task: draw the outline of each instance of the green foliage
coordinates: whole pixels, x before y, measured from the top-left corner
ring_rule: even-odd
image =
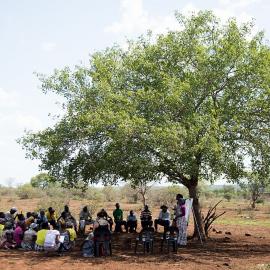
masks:
[[[43,92],[52,91],[64,97],[63,109],[65,113],[54,126],[36,133],[28,133],[19,141],[27,151],[27,157],[41,159],[41,169],[46,170],[65,186],[70,187],[77,186],[81,181],[86,185],[102,181],[108,184],[114,183],[121,179],[135,181],[139,179],[155,181],[165,178],[172,182],[180,183],[191,189],[197,186],[199,179],[215,180],[221,175],[233,181],[239,180],[248,169],[244,159],[250,160],[252,170],[259,166],[264,167],[265,174],[269,173],[270,148],[269,143],[269,132],[270,110],[269,106],[270,86],[270,48],[264,41],[263,33],[252,34],[253,24],[237,25],[235,19],[231,19],[223,26],[211,12],[205,11],[187,18],[180,14],[176,15],[182,30],[158,36],[153,42],[152,36],[142,37],[129,44],[129,48],[125,51],[116,46],[91,55],[90,66],[77,66],[73,71],[69,68],[58,70],[50,77],[40,76]],[[105,188],[109,200],[113,200],[112,190]],[[195,198],[197,193],[191,193]]]
[[[187,197],[187,193],[186,190],[178,185],[171,185],[173,186],[160,187],[156,187],[152,189],[149,195],[149,199],[152,205],[160,206],[163,204],[170,206],[174,205],[176,201],[176,195],[179,193],[183,194],[186,198]]]
[[[53,186],[53,184],[56,180],[51,176],[50,176],[46,173],[41,173],[31,178],[30,183],[32,187],[44,189],[48,188],[49,186]]]
[[[264,172],[264,166],[263,168],[259,167],[260,168],[259,170],[247,173],[245,178],[243,179],[242,180],[240,184],[242,188],[246,193],[247,198],[249,199],[251,204],[252,208],[256,208],[256,203],[260,203],[262,193],[267,189],[265,188],[270,187],[270,176]]]

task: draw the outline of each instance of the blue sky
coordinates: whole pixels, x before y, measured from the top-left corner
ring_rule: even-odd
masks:
[[[173,0],[68,0],[8,0],[0,0],[0,154],[0,184],[15,184],[27,182],[33,176],[38,173],[38,162],[24,159],[25,153],[17,143],[16,139],[22,136],[25,130],[38,130],[53,124],[53,118],[48,116],[49,112],[56,115],[60,110],[57,104],[58,98],[52,94],[44,95],[39,88],[39,83],[33,72],[49,74],[56,68],[71,66],[82,63],[87,63],[90,53],[101,50],[116,43],[124,46],[126,38],[134,38],[150,29],[155,33],[162,33],[169,29],[174,30],[179,28],[173,14],[175,10],[188,14],[192,11],[207,9],[213,10],[224,22],[228,17],[235,17],[241,22],[255,18],[257,30],[266,30],[266,38],[270,38],[270,23],[268,17],[270,10],[270,0],[199,0],[195,1]]]

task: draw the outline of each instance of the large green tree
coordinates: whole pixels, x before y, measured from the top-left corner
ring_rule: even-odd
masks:
[[[79,66],[72,70],[68,68],[56,70],[51,77],[40,76],[43,91],[53,91],[65,98],[63,106],[64,114],[54,126],[37,133],[28,133],[21,141],[29,157],[41,159],[41,167],[67,186],[76,186],[79,181],[83,180],[85,184],[101,181],[110,184],[120,180],[150,179],[155,180],[164,179],[182,184],[188,188],[190,197],[194,199],[194,209],[201,232],[203,232],[197,190],[198,182],[202,179],[213,181],[221,177],[233,180],[241,178],[247,169],[261,160],[263,155],[265,161],[269,158],[269,126],[270,114],[269,109],[270,95],[270,51],[264,40],[263,33],[252,34],[253,24],[238,25],[233,18],[223,25],[211,12],[201,12],[190,17],[183,17],[180,13],[175,14],[182,29],[152,38],[150,34],[129,43],[128,51],[116,46],[92,55],[88,66]]]

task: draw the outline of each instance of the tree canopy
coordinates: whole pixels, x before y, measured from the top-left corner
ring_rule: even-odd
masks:
[[[130,180],[143,179],[156,180],[165,179],[185,185],[198,207],[196,187],[200,179],[215,180],[222,177],[235,181],[243,177],[247,171],[262,170],[265,175],[269,174],[270,135],[269,131],[270,115],[270,50],[261,31],[253,35],[253,22],[239,25],[234,18],[223,24],[208,10],[189,17],[176,13],[181,30],[169,32],[154,38],[150,34],[130,42],[127,50],[115,46],[93,54],[87,66],[78,66],[74,69],[66,68],[56,71],[50,77],[40,76],[43,92],[52,91],[66,98],[63,107],[65,113],[55,125],[37,133],[28,133],[21,141],[29,157],[41,159],[41,168],[47,171],[66,186],[74,186],[82,180],[86,185],[100,181],[107,183],[114,183],[118,180]]]
[[[51,176],[46,173],[39,173],[39,174],[31,178],[30,183],[32,187],[34,187],[44,189],[48,188],[48,187],[53,185],[54,182],[56,182],[56,179],[55,179]]]
[[[222,176],[234,181],[239,180],[252,171],[258,171],[265,177],[269,175],[270,135],[269,129],[270,117],[270,50],[261,32],[252,35],[253,23],[238,25],[235,19],[231,19],[224,25],[209,11],[186,17],[176,13],[181,29],[152,38],[150,34],[135,41],[131,41],[127,50],[114,46],[91,56],[89,65],[57,70],[50,77],[40,76],[43,92],[53,91],[65,98],[63,106],[64,114],[55,125],[37,133],[28,133],[20,140],[27,153],[27,157],[41,159],[41,169],[46,170],[65,186],[72,187],[82,183],[88,184],[102,181],[109,184],[122,180],[140,181],[165,179],[185,185],[189,190],[190,196],[197,200],[196,188],[200,178],[213,181]]]
[[[177,181],[188,187],[190,180],[202,178],[214,180],[222,174],[231,179],[238,179],[246,168],[244,158],[248,159],[249,166],[258,166],[268,157],[269,147],[270,52],[261,32],[252,35],[253,23],[238,25],[233,18],[223,26],[211,12],[201,12],[186,18],[177,13],[176,15],[182,30],[161,35],[153,40],[150,35],[131,42],[127,51],[115,46],[92,55],[88,66],[78,66],[73,70],[67,68],[56,70],[51,77],[40,76],[43,91],[53,91],[65,98],[64,108],[66,112],[56,125],[37,133],[28,133],[21,141],[27,151],[29,157],[41,159],[41,168],[47,170],[66,185],[73,186],[82,179],[85,183],[101,181],[112,182],[121,179],[147,177],[153,179],[165,177],[170,181]]]

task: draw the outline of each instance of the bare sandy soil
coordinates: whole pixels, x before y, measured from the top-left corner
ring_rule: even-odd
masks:
[[[218,223],[214,226],[217,231],[221,231],[221,233],[211,232],[210,237],[203,246],[196,240],[189,241],[187,246],[178,250],[177,254],[170,252],[168,255],[167,251],[161,252],[160,245],[161,233],[155,235],[154,253],[144,255],[140,249],[136,255],[134,252],[134,247],[136,235],[126,233],[113,235],[112,244],[112,251],[113,253],[111,257],[90,258],[82,258],[79,240],[74,251],[61,257],[33,252],[26,252],[19,250],[0,250],[0,270],[18,269],[23,270],[30,269],[37,270],[56,269],[54,270],[67,269],[82,270],[86,269],[107,270],[112,270],[116,269],[123,270],[147,269],[154,270],[172,269],[195,270],[230,269],[241,270],[270,269],[266,267],[270,262],[270,227],[266,224],[259,225],[263,222],[269,221],[269,211],[262,210],[254,212],[254,225],[237,224],[237,220],[248,214],[247,213],[239,212],[236,206],[230,204],[222,206],[227,212],[223,220],[228,221],[229,225]],[[20,201],[15,201],[16,205],[20,204],[24,208],[31,209],[36,201],[25,200],[24,202]],[[79,208],[79,202],[75,201],[71,203],[71,209]],[[122,204],[124,208],[130,209],[131,206]],[[192,229],[192,222],[190,223],[189,233]],[[230,221],[236,221],[235,224],[230,224]]]

